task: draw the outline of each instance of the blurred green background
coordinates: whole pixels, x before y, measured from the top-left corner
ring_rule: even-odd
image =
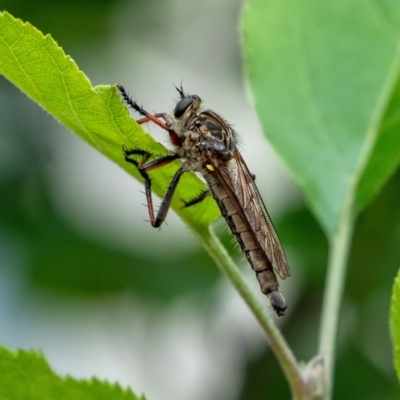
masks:
[[[57,372],[82,377],[96,376],[121,383],[146,394],[149,400],[188,399],[286,399],[291,396],[278,365],[255,321],[188,229],[171,212],[160,233],[148,224],[142,185],[72,135],[8,82],[0,78],[0,343],[7,348],[41,348]],[[172,84],[183,84],[187,91],[197,94],[232,123],[242,136],[245,159],[254,173],[288,255],[293,276],[281,286],[289,305],[288,316],[278,321],[298,359],[307,361],[315,355],[328,249],[323,233],[284,172],[284,168],[263,139],[246,94],[240,50],[239,21],[241,2],[230,0],[195,2],[181,0],[151,1],[44,1],[5,0],[0,4],[3,9],[51,34],[95,84],[122,83],[139,103],[151,111],[167,111],[173,107],[176,94]],[[399,399],[398,382],[394,372],[388,325],[388,314],[392,282],[397,271],[400,254],[400,174],[396,174],[369,208],[360,216],[355,232],[339,330],[334,399]],[[257,284],[243,257],[235,247],[222,220],[215,227],[257,291]],[[150,131],[165,145],[168,140],[163,133],[150,127]]]

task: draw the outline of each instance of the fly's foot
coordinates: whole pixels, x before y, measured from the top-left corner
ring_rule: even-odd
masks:
[[[143,115],[144,115],[145,112],[142,107],[141,107],[134,101],[132,99],[128,94],[123,86],[119,84],[117,84],[117,87],[126,105],[130,106],[131,107],[136,111]]]

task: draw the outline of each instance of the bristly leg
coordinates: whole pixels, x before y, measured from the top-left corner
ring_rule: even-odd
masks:
[[[144,180],[146,198],[149,214],[150,222],[153,227],[159,227],[164,221],[171,203],[173,194],[181,176],[185,172],[181,167],[177,172],[169,186],[156,217],[154,215],[154,210],[152,198],[151,181],[148,171],[158,168],[180,158],[177,154],[167,155],[151,161],[147,161],[151,155],[149,152],[138,149],[132,149],[130,150],[123,147],[125,157],[125,161],[129,162],[137,167],[138,171]],[[130,158],[135,155],[141,155],[142,159],[138,161],[132,158]]]
[[[210,191],[207,189],[203,191],[202,191],[198,196],[188,201],[182,200],[184,204],[181,208],[181,209],[186,208],[192,206],[201,202],[207,197],[210,195]]]
[[[143,115],[146,115],[145,111],[134,101],[132,99],[128,94],[123,86],[119,84],[117,84],[117,87],[120,92],[125,103],[130,106],[138,112]]]
[[[151,154],[145,150],[135,149],[130,150],[123,147],[124,155],[126,161],[134,165],[144,180],[145,188],[145,193],[149,212],[150,222],[153,227],[160,227],[165,219],[171,203],[173,195],[180,179],[185,170],[181,167],[176,173],[168,187],[159,209],[155,218],[154,213],[154,209],[152,200],[151,181],[148,171],[161,167],[174,161],[180,158],[178,154],[171,154],[149,161]],[[176,146],[180,145],[180,139],[174,130],[169,127],[169,122],[171,118],[168,114],[162,113],[157,113],[153,115],[149,113],[137,104],[127,93],[123,86],[118,84],[117,87],[125,103],[143,116],[137,123],[142,124],[148,122],[152,122],[168,132],[172,143]],[[142,155],[140,162],[130,156]],[[178,91],[184,97],[182,86]],[[161,117],[165,122],[161,121]]]
[[[145,169],[142,168],[145,163],[150,156],[150,153],[143,150],[137,149],[130,149],[132,150],[126,149],[123,145],[124,156],[126,161],[132,164],[137,167],[138,171],[144,180],[145,186],[145,192],[150,221],[153,225],[154,217],[153,204],[152,200],[151,189],[151,180]],[[139,162],[130,157],[133,155],[141,155],[142,158]]]
[[[142,124],[150,121],[154,123],[171,134],[175,132],[168,127],[166,123],[162,122],[159,118],[163,118],[164,120],[168,119],[168,115],[165,113],[155,113],[154,115],[150,113],[137,104],[128,94],[122,85],[118,84],[117,83],[117,87],[120,92],[123,99],[125,103],[139,113],[144,117],[136,121],[137,123]]]
[[[186,171],[181,167],[175,174],[172,180],[169,185],[166,193],[160,205],[157,215],[156,219],[152,223],[152,227],[160,227],[164,221],[171,204],[172,199],[181,177]]]
[[[147,160],[151,157],[151,153],[148,152],[144,150],[138,149],[128,149],[124,147],[126,146],[122,146],[125,158],[125,161],[129,162],[133,164],[138,168],[144,164],[145,164]],[[137,161],[129,157],[133,155],[141,155],[142,157],[140,161]]]

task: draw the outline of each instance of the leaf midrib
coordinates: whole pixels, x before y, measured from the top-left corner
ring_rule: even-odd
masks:
[[[372,154],[380,132],[382,131],[384,118],[399,76],[400,72],[400,38],[399,38],[396,51],[394,55],[393,60],[383,83],[381,91],[377,98],[376,105],[370,119],[366,134],[365,139],[361,148],[359,154],[352,176],[351,175],[349,190],[347,195],[351,200],[351,208],[355,206],[355,201],[358,187],[364,171]]]

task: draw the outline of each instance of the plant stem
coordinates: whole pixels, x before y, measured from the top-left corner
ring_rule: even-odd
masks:
[[[326,285],[323,304],[319,343],[319,354],[323,357],[324,363],[325,377],[324,398],[329,399],[332,397],[333,378],[333,370],[335,358],[335,352],[340,306],[342,298],[344,286],[347,263],[354,225],[354,218],[351,213],[350,208],[342,217],[337,232],[333,237],[331,243],[326,281]]]
[[[210,227],[209,230],[200,237],[210,255],[215,261],[220,268],[227,276],[248,306],[266,334],[270,342],[271,347],[279,362],[289,383],[293,396],[294,400],[304,400],[309,398],[308,393],[308,388],[302,376],[300,368],[291,350],[280,332],[269,315],[267,315],[237,267],[232,260]]]

